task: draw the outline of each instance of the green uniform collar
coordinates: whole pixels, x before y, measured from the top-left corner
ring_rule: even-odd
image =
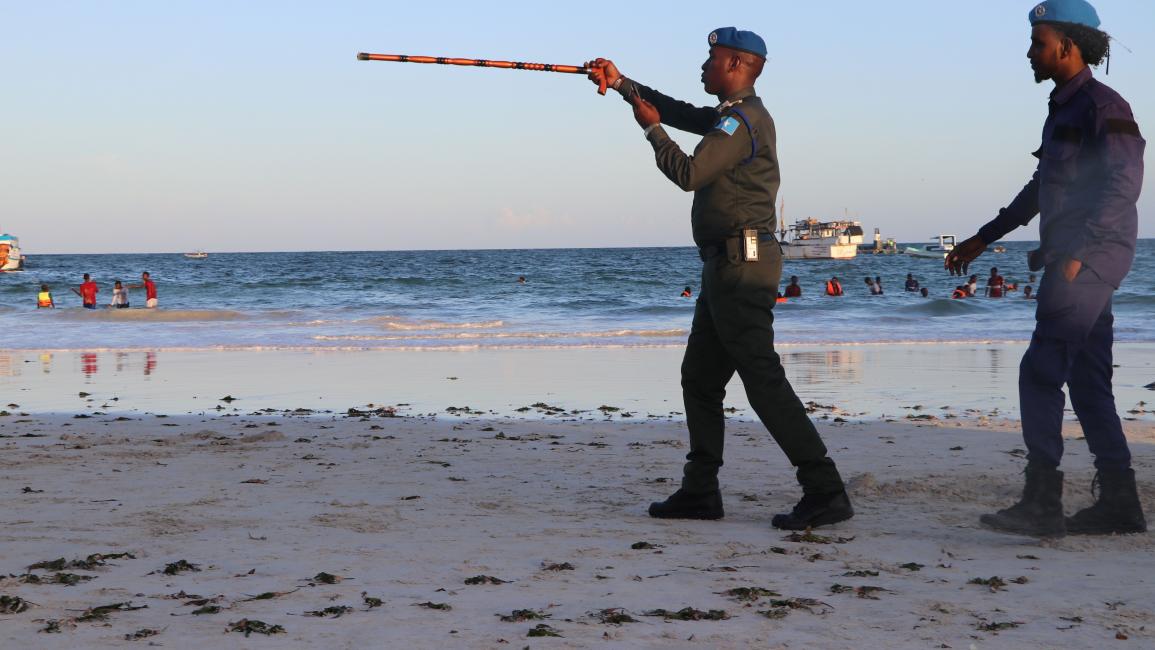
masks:
[[[752,86],[740,90],[727,97],[722,103],[717,106],[717,111],[723,111],[734,105],[741,103],[745,99],[756,95],[754,88]]]

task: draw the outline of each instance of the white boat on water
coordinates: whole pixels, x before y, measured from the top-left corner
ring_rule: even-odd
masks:
[[[860,221],[840,220],[824,222],[811,218],[798,221],[782,230],[781,243],[785,259],[852,259],[857,255],[858,247],[863,241],[863,231]]]
[[[193,252],[187,252],[182,255],[188,259],[205,259],[208,257],[208,253],[203,251],[197,251]]]
[[[955,235],[943,235],[941,234],[937,236],[937,243],[931,243],[921,247],[906,247],[905,254],[915,257],[933,259],[944,259],[949,252],[955,247]]]
[[[24,271],[25,256],[23,255],[19,246],[18,238],[9,234],[0,234],[0,272],[15,272]]]

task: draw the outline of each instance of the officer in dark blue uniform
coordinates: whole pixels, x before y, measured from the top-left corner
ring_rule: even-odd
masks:
[[[1112,89],[1093,78],[1090,68],[1108,55],[1109,37],[1098,29],[1100,22],[1095,9],[1085,0],[1046,0],[1029,11],[1032,34],[1028,55],[1037,81],[1054,80],[1034,177],[1008,206],[948,256],[946,266],[956,272],[991,244],[1040,214],[1040,248],[1030,253],[1030,270],[1045,270],[1038,294],[1035,332],[1020,365],[1019,391],[1023,433],[1028,452],[1025,489],[1019,504],[981,518],[982,524],[1001,531],[1038,536],[1144,532],[1146,525],[1136,488],[1130,453],[1116,410],[1112,390],[1113,294],[1129,271],[1134,257],[1145,144],[1128,103]],[[1094,459],[1100,491],[1096,503],[1068,518],[1063,516],[1061,459],[1064,383]]]
[[[587,63],[592,81],[614,87],[634,107],[634,115],[654,149],[657,166],[680,189],[695,192],[690,222],[703,265],[702,284],[682,366],[682,383],[690,445],[681,488],[667,500],[650,505],[650,516],[664,518],[720,519],[724,513],[717,476],[723,460],[725,387],[736,372],[740,375],[752,407],[795,467],[804,495],[791,512],[776,515],[771,522],[776,527],[797,530],[840,522],[854,515],[841,478],[822,441],[786,377],[780,359],[773,346],[773,311],[782,269],[782,251],[773,234],[776,228],[775,198],[780,182],[774,122],[752,87],[764,64],[767,51],[761,36],[727,26],[709,33],[710,56],[701,68],[704,89],[722,102],[717,107],[697,107],[671,98],[622,76],[611,61],[600,59]],[[662,124],[704,136],[691,157],[686,155],[662,128]]]

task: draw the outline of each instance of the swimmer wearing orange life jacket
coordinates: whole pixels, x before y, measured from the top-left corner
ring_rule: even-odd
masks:
[[[48,284],[41,284],[38,296],[37,309],[50,309],[55,307],[53,299]]]

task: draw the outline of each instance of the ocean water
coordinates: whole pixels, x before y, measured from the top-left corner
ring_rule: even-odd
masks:
[[[675,248],[358,252],[214,253],[204,260],[189,260],[178,254],[77,255],[29,255],[26,273],[0,274],[0,349],[104,350],[133,349],[449,349],[551,347],[652,347],[684,345],[695,302],[679,296],[685,285],[698,294],[701,264],[693,247]],[[950,292],[961,280],[948,275],[936,260],[866,254],[849,261],[788,261],[783,276],[799,275],[804,295],[774,308],[778,345],[1025,341],[1033,328],[1034,304],[1015,292],[1002,299],[950,300]],[[1133,342],[1155,342],[1155,240],[1142,240],[1133,271],[1115,298],[1116,339]],[[157,283],[161,309],[143,310],[143,289],[131,290],[132,309],[81,310],[79,298],[69,291],[87,271],[100,285],[100,305],[111,300],[113,279],[136,283],[146,269]],[[988,253],[971,265],[981,288],[992,264],[1009,282],[1027,283],[1026,253],[1035,244],[1013,241],[1002,254]],[[35,310],[39,283],[50,284],[59,309]],[[837,300],[823,296],[823,283],[833,274],[842,279],[847,295]],[[901,290],[908,271],[931,291],[928,299]],[[885,295],[869,296],[864,277],[882,276]]]

